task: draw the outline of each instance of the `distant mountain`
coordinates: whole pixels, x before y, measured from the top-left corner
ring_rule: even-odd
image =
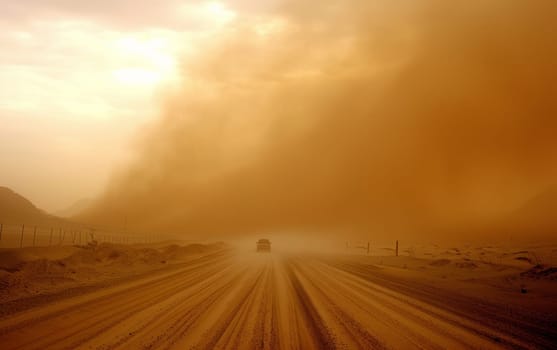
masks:
[[[93,202],[93,200],[88,198],[84,198],[76,202],[67,208],[63,210],[56,212],[55,214],[60,217],[66,218],[70,218],[82,213],[90,207]]]
[[[0,223],[13,224],[44,224],[56,222],[60,222],[61,220],[54,216],[48,214],[36,207],[32,202],[8,188],[4,187],[0,187]]]
[[[479,228],[479,236],[489,236],[497,238],[500,240],[508,240],[530,242],[557,242],[557,186],[541,192],[510,213],[503,215],[484,225]]]
[[[512,211],[504,213],[492,218],[488,218],[474,223],[469,227],[466,227],[465,232],[474,239],[500,243],[502,242],[545,243],[557,243],[557,187],[552,187],[540,192],[536,195],[529,199]]]
[[[554,187],[540,193],[528,201],[520,208],[515,213],[516,216],[525,220],[557,224],[557,187]]]
[[[557,238],[557,187],[554,187],[540,193],[528,201],[511,215],[509,222],[514,228],[524,232],[524,234],[540,235],[542,236],[553,235]]]

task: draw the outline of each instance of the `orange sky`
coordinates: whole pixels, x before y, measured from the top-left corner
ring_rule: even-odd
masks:
[[[2,185],[10,187],[32,200],[40,207],[50,211],[63,209],[79,199],[97,196],[102,191],[114,166],[129,157],[129,145],[138,128],[156,116],[162,91],[176,83],[180,74],[180,62],[184,62],[190,53],[199,49],[199,42],[210,37],[219,36],[237,15],[229,6],[216,1],[97,1],[93,2],[64,0],[18,1],[2,0],[0,18],[0,163],[0,180]]]
[[[418,2],[408,0],[386,1],[355,0],[329,3],[282,0],[272,9],[254,9],[241,2],[228,27],[214,36],[205,37],[198,50],[181,64],[180,86],[167,93],[158,120],[145,130],[136,146],[133,161],[117,173],[98,202],[83,220],[121,227],[125,217],[131,229],[169,230],[186,234],[240,234],[265,231],[378,233],[384,236],[421,234],[436,238],[470,230],[481,223],[511,216],[533,197],[556,186],[557,160],[555,82],[557,78],[557,27],[553,24],[557,3],[547,0],[534,3],[500,0],[485,2],[429,0]]]
[[[557,186],[556,95],[557,28],[554,24],[557,6],[553,0],[526,2],[515,0],[492,0],[480,3],[462,0],[386,1],[355,0],[336,2],[281,0],[271,1],[111,1],[31,0],[4,3],[0,24],[0,154],[2,183],[27,197],[46,210],[56,211],[86,196],[99,199],[81,219],[102,225],[122,226],[125,217],[131,229],[162,229],[188,233],[238,233],[287,230],[382,232],[419,232],[445,234],[514,213],[533,197]]]

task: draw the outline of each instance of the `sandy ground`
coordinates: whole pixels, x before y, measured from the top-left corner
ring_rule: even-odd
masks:
[[[64,297],[81,292],[110,285],[126,279],[135,278],[149,272],[160,271],[182,264],[186,264],[191,260],[204,254],[224,248],[222,243],[207,244],[175,242],[166,242],[157,244],[143,245],[91,244],[83,246],[30,247],[21,249],[0,249],[0,312],[0,316],[18,309],[32,306],[44,300],[46,295],[49,299]]]
[[[483,248],[459,249],[460,255],[450,249],[418,249],[406,256],[323,255],[267,253],[235,250],[220,246],[204,251],[200,250],[174,255],[174,262],[160,268],[160,258],[180,248],[157,247],[160,256],[144,266],[134,277],[104,279],[101,287],[52,298],[62,291],[75,289],[75,285],[67,285],[56,293],[6,298],[0,306],[3,311],[0,321],[0,343],[3,349],[332,349],[546,349],[557,348],[557,284],[549,266],[538,266],[522,258],[534,255],[517,251]],[[111,270],[106,266],[121,266],[101,259],[99,270]],[[37,299],[31,308],[16,307],[30,298]],[[80,274],[82,264],[75,264],[76,274]],[[462,251],[471,252],[462,259]],[[545,248],[550,254],[553,248]]]

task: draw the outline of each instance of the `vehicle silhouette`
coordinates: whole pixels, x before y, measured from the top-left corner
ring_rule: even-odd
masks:
[[[259,239],[256,243],[256,251],[259,252],[270,252],[271,250],[271,242],[267,239]]]

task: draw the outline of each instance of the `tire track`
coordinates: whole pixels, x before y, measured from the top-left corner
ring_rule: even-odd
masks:
[[[429,299],[445,295],[409,281],[391,278],[364,262],[336,257],[282,256],[275,254],[237,254],[223,252],[203,257],[178,270],[118,285],[83,296],[8,317],[0,321],[0,342],[2,349],[100,349],[104,350],[135,349],[169,350],[174,349],[304,349],[373,349],[402,348],[407,349],[534,348],[541,344],[552,346],[548,338],[536,339],[534,344],[527,344],[529,338],[522,333],[514,336],[501,328],[487,323],[492,320],[486,313],[467,314],[467,309],[459,309],[459,296],[449,300],[446,308],[442,301]],[[505,323],[506,317],[495,317],[495,321]]]
[[[356,265],[342,264],[336,263],[330,265],[332,266],[353,275],[377,285],[381,285],[381,289],[369,285],[369,289],[376,293],[381,293],[385,294],[385,287],[392,291],[397,290],[396,294],[392,292],[387,292],[387,295],[420,311],[446,323],[453,325],[456,329],[462,329],[481,337],[493,343],[493,346],[502,346],[513,349],[527,349],[531,347],[515,337],[507,329],[499,327],[492,327],[498,323],[489,323],[492,328],[487,329],[484,320],[492,317],[486,317],[479,319],[472,314],[461,311],[463,310],[455,311],[448,305],[442,306],[451,302],[452,298],[439,298],[439,293],[432,295],[428,298],[413,296],[417,287],[413,286],[409,289],[405,288],[395,281],[394,285],[386,282],[383,278],[378,277],[383,283],[377,284],[376,273],[375,268],[371,271],[360,266]],[[509,320],[504,324],[508,326],[512,325],[513,321]],[[462,343],[462,338],[457,338],[449,334],[454,339]],[[404,293],[405,297],[397,293]],[[474,302],[468,301],[468,305]],[[421,319],[419,320],[425,323],[425,320]],[[367,273],[361,270],[369,271]],[[478,325],[484,325],[479,328]],[[393,304],[389,304],[394,308]]]
[[[139,312],[153,301],[163,300],[189,285],[194,285],[206,279],[226,265],[226,261],[203,261],[203,262],[156,280],[142,283],[132,288],[127,288],[51,313],[37,319],[33,319],[2,329],[1,335],[12,333],[26,333],[25,330],[32,327],[42,329],[44,331],[23,338],[14,345],[13,349],[44,349],[50,347],[73,349],[88,340],[96,336],[134,314]],[[58,325],[58,329],[61,324],[68,324],[61,332],[51,332],[52,325]],[[74,315],[70,324],[65,320],[65,315]]]
[[[287,273],[291,281],[296,295],[299,301],[298,305],[301,306],[305,321],[308,324],[311,331],[311,336],[317,343],[317,349],[336,349],[336,339],[319,314],[312,299],[307,292],[296,275],[296,274],[292,266],[289,263],[286,267]]]
[[[226,293],[227,289],[235,283],[234,279],[237,274],[226,276],[232,269],[228,267],[210,278],[203,281],[202,285],[191,286],[188,290],[195,289],[189,293],[176,293],[175,298],[179,299],[173,302],[165,308],[151,314],[143,319],[141,326],[136,327],[128,334],[121,338],[116,343],[108,344],[102,349],[131,348],[137,348],[139,347],[153,349],[162,348],[169,348],[181,338],[188,330],[216,300]],[[130,341],[135,337],[144,333],[153,334],[159,334],[150,340],[143,340],[139,339],[134,342]]]
[[[361,349],[377,349],[382,350],[386,349],[385,345],[377,338],[368,332],[363,325],[351,316],[346,313],[338,304],[339,290],[343,290],[337,285],[337,292],[332,292],[331,287],[326,284],[324,279],[315,278],[322,274],[314,268],[308,272],[296,261],[297,271],[302,275],[306,285],[309,285],[313,291],[312,295],[316,301],[321,301],[328,312],[337,323],[342,326],[344,333],[349,335],[352,346],[348,346],[345,340],[344,344],[337,344],[337,347],[353,348],[354,345]],[[324,283],[316,283],[318,281]],[[345,297],[349,293],[345,293]]]
[[[447,340],[453,341],[449,348],[455,348],[459,343],[461,348],[469,348],[459,339],[453,338],[451,333],[450,338],[440,337],[436,335],[447,335],[437,322],[432,322],[416,315],[416,310],[412,306],[404,309],[382,292],[357,283],[357,281],[348,281],[334,271],[322,271],[323,266],[315,267],[309,265],[307,273],[317,277],[310,280],[317,290],[321,292],[322,296],[329,304],[334,316],[342,323],[346,324],[349,332],[354,340],[359,343],[360,348],[386,348],[374,335],[366,335],[364,324],[370,326],[384,338],[391,333],[396,334],[397,343],[396,347],[414,348],[441,349],[449,347]],[[368,345],[360,342],[367,337]],[[429,338],[424,334],[435,335],[433,339]],[[443,347],[435,343],[446,343]],[[335,276],[334,280],[327,276]],[[335,294],[334,290],[342,291]],[[345,310],[350,310],[350,314]]]
[[[31,317],[24,318],[13,323],[13,319],[19,319],[19,314],[15,315],[11,315],[9,320],[4,319],[0,320],[0,336],[10,332],[17,328],[30,327],[37,323],[41,322],[75,311],[80,308],[95,306],[100,302],[110,300],[124,296],[129,291],[125,290],[112,291],[110,295],[105,294],[100,296],[91,293],[92,297],[85,301],[81,301],[72,305],[63,307],[58,310],[46,312],[37,317],[35,313],[31,313]],[[194,270],[204,266],[210,266],[214,264],[216,258],[223,259],[228,259],[232,256],[230,252],[221,252],[217,253],[213,253],[191,261],[193,264],[179,270],[153,279],[149,278],[145,278],[136,282],[129,282],[136,288],[144,288],[156,283],[165,283],[176,279],[180,275],[188,271]]]
[[[234,300],[236,305],[227,311],[220,319],[214,327],[206,331],[200,342],[193,347],[193,349],[222,349],[226,348],[231,344],[237,344],[237,338],[235,334],[241,331],[241,327],[247,316],[247,312],[254,301],[254,296],[260,288],[266,271],[263,269],[259,271],[255,271],[255,276],[249,278],[247,282],[240,291],[236,293]]]

